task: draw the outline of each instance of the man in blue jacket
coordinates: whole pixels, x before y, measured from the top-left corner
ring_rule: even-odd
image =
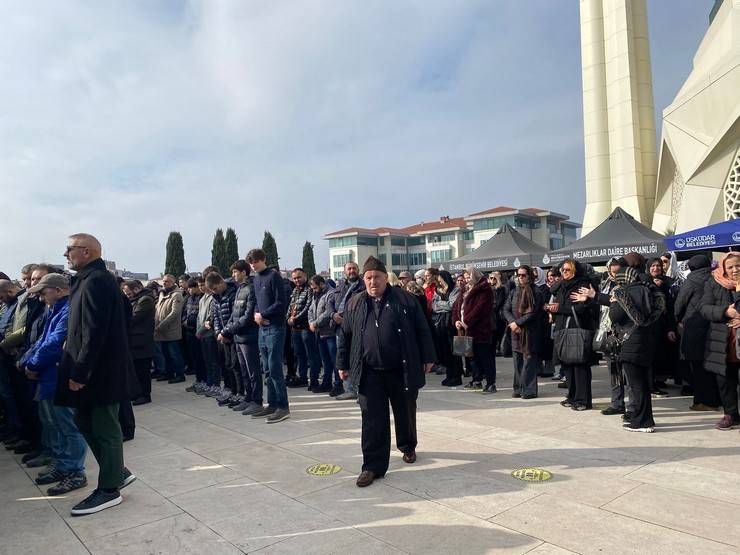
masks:
[[[267,374],[268,406],[252,414],[252,418],[266,418],[267,423],[280,422],[290,417],[287,389],[283,372],[283,352],[286,329],[287,298],[283,281],[278,272],[266,266],[266,253],[261,249],[252,249],[246,257],[255,275],[253,282],[256,300],[254,320],[259,326],[259,346],[262,366]]]
[[[37,285],[28,290],[30,294],[38,293],[40,297],[49,308],[42,336],[20,359],[19,365],[25,372],[27,378],[38,382],[37,392],[39,401],[39,414],[53,459],[52,465],[35,480],[38,485],[58,483],[47,490],[49,496],[65,494],[88,485],[84,467],[86,451],[86,443],[74,421],[74,409],[55,405],[53,401],[57,382],[57,365],[61,358],[63,350],[63,345],[67,337],[69,300],[69,281],[64,275],[52,273],[43,276]]]

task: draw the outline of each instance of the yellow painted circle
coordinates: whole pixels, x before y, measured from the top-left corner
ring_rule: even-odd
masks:
[[[327,476],[339,473],[343,468],[340,466],[328,463],[320,463],[311,466],[306,469],[307,473],[314,476]]]
[[[552,474],[546,470],[538,468],[524,468],[513,471],[511,476],[522,481],[531,482],[541,482],[550,480],[552,478]]]

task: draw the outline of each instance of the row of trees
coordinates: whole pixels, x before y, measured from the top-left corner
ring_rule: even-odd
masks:
[[[222,275],[228,276],[230,265],[239,259],[238,238],[233,228],[227,228],[225,235],[222,229],[218,228],[214,236],[211,254],[211,264],[217,268]],[[168,237],[166,248],[165,273],[178,276],[186,273],[186,266],[182,236],[180,232],[172,231]],[[261,248],[266,252],[268,266],[279,266],[279,257],[276,242],[273,236],[269,231],[265,231]],[[313,245],[307,240],[303,247],[302,265],[309,277],[316,274]]]

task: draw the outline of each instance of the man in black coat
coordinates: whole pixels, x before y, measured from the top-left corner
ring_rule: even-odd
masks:
[[[388,469],[390,453],[390,427],[389,400],[394,414],[397,447],[403,452],[404,463],[416,462],[416,401],[419,389],[425,385],[425,372],[431,372],[435,359],[434,343],[425,316],[417,300],[401,289],[388,286],[388,276],[384,263],[372,256],[367,259],[363,268],[363,278],[367,290],[351,298],[344,312],[336,364],[343,380],[350,376],[351,383],[359,385],[359,402],[362,413],[362,437],[363,467],[357,482],[358,487],[368,486],[377,478],[383,477]]]
[[[123,297],[114,278],[106,268],[101,256],[102,248],[97,238],[87,234],[71,235],[65,253],[70,268],[77,271],[70,288],[68,335],[59,367],[55,404],[77,408],[76,423],[92,451],[100,467],[98,486],[90,496],[72,508],[71,515],[76,516],[92,514],[121,503],[120,489],[136,479],[123,465],[122,434],[118,418],[119,402],[129,400],[135,378],[128,343],[128,329]]]

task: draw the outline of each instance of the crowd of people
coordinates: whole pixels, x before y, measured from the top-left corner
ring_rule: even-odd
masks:
[[[49,486],[48,495],[58,495],[87,486],[84,462],[88,445],[101,466],[97,489],[71,511],[75,515],[90,514],[122,502],[119,490],[136,479],[123,463],[123,442],[135,437],[134,407],[152,402],[152,380],[179,384],[191,373],[195,380],[186,390],[250,418],[274,424],[290,418],[288,388],[303,389],[341,401],[356,400],[361,406],[363,467],[356,485],[364,487],[386,474],[390,452],[390,405],[394,414],[397,446],[408,464],[416,461],[416,399],[429,371],[445,375],[441,385],[497,393],[496,357],[513,358],[512,398],[536,399],[539,378],[550,377],[566,390],[561,406],[577,411],[592,410],[592,368],[603,359],[610,375],[611,402],[602,415],[622,415],[625,431],[654,432],[652,398],[665,396],[669,378],[686,395],[693,395],[692,410],[725,412],[715,428],[726,431],[739,425],[738,392],[740,305],[740,253],[726,253],[714,268],[706,255],[693,256],[681,270],[672,252],[648,262],[637,252],[609,260],[603,273],[572,259],[548,270],[521,265],[512,273],[483,273],[471,266],[457,276],[432,267],[414,274],[388,272],[383,262],[371,256],[362,267],[349,261],[339,282],[296,268],[286,275],[267,265],[265,252],[255,248],[231,265],[226,276],[210,265],[198,275],[164,275],[160,281],[117,280],[104,268],[99,241],[89,234],[72,235],[65,254],[73,275],[39,263],[22,267],[19,283],[0,273],[0,398],[3,418],[0,439],[31,468],[42,468],[35,483]]]

